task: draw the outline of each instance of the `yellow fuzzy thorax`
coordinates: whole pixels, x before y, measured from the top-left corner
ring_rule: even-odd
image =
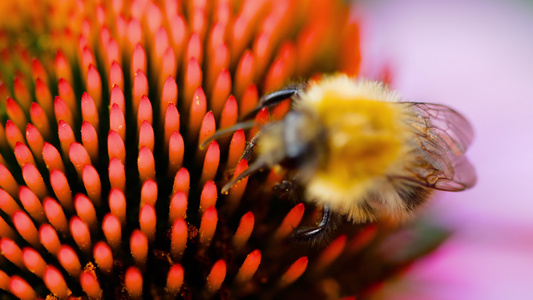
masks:
[[[333,77],[324,79],[318,84],[311,84],[307,92],[301,95],[301,101],[297,104],[303,109],[307,108],[317,113],[328,134],[327,140],[329,153],[325,162],[320,166],[308,185],[308,192],[312,198],[327,199],[329,205],[342,207],[351,206],[362,200],[376,182],[383,179],[385,175],[400,169],[403,165],[403,158],[409,150],[407,141],[409,132],[404,123],[405,113],[400,106],[393,104],[400,98],[380,84],[368,81],[357,81],[341,75]]]

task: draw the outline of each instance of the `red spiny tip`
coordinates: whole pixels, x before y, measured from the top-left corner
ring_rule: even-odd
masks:
[[[184,85],[184,106],[189,107],[192,101],[194,102],[193,96],[195,92],[202,84],[202,71],[198,62],[194,57],[188,61],[186,69],[186,73]]]
[[[205,115],[202,121],[201,126],[199,132],[198,144],[201,145],[210,137],[215,133],[216,129],[215,117],[211,111],[210,111],[205,114]]]
[[[113,67],[113,63],[121,61],[120,54],[120,48],[118,44],[114,39],[110,37],[104,44],[106,54],[107,64],[109,66],[111,66],[111,70]],[[115,81],[113,80],[109,82],[113,82],[117,84],[119,84]],[[120,76],[122,77],[122,73]],[[112,84],[109,85],[112,86]]]
[[[170,251],[173,259],[179,261],[182,256],[187,244],[188,234],[188,228],[186,223],[183,218],[177,218],[173,223],[172,227],[171,236],[171,242]]]
[[[25,182],[28,187],[41,199],[47,196],[48,192],[45,184],[40,172],[35,165],[31,164],[25,164],[22,168],[22,175]]]
[[[165,78],[169,76],[175,77],[176,75],[177,67],[176,56],[172,47],[167,47],[167,48],[163,55],[163,61],[165,62],[162,66],[161,72],[162,76],[162,78]]]
[[[204,92],[201,86],[198,86],[195,91],[193,96],[191,98],[189,113],[189,122],[188,135],[189,139],[193,139],[197,137],[202,121],[206,113],[207,108],[206,97]]]
[[[112,251],[110,247],[104,242],[100,241],[95,244],[93,251],[93,256],[97,265],[101,271],[102,270],[105,273],[111,273],[111,272],[113,268],[113,260]]]
[[[147,121],[143,121],[139,131],[139,141],[138,145],[139,149],[143,147],[147,147],[149,150],[153,152],[154,146],[154,131],[151,124]]]
[[[222,259],[220,259],[214,264],[207,278],[207,287],[208,293],[212,294],[219,290],[226,276],[226,262]]]
[[[239,117],[242,118],[256,107],[259,101],[257,87],[253,84],[251,84],[246,87],[240,100],[239,107],[240,111],[239,113]]]
[[[114,158],[118,158],[123,165],[125,162],[126,152],[124,142],[119,133],[113,130],[110,130],[108,136],[108,153],[110,161]]]
[[[139,222],[141,231],[145,234],[149,241],[154,241],[155,237],[157,218],[155,208],[150,204],[146,204],[141,207],[139,214]]]
[[[83,169],[82,179],[86,190],[87,191],[87,195],[96,206],[100,206],[101,196],[101,186],[100,177],[96,169],[91,165],[86,165]]]
[[[230,73],[227,69],[223,69],[218,75],[214,85],[211,93],[210,106],[211,109],[218,118],[230,93],[232,84],[231,79]]]
[[[111,213],[115,216],[120,220],[121,224],[125,224],[126,220],[126,199],[124,193],[119,189],[115,188],[111,189],[111,190],[109,194],[109,206]]]
[[[208,57],[210,62],[207,68],[208,73],[207,74],[207,83],[206,85],[209,91],[212,91],[216,80],[222,70],[229,68],[229,52],[228,48],[226,44],[221,44],[216,46],[213,54]]]
[[[80,283],[83,290],[87,295],[89,298],[96,299],[100,299],[102,296],[103,291],[102,290],[99,283],[95,273],[91,270],[84,270],[80,276]]]
[[[132,266],[127,269],[124,277],[126,290],[131,298],[141,298],[143,293],[142,290],[143,282],[143,278],[142,274],[138,268]]]
[[[140,268],[144,268],[146,261],[148,253],[148,239],[146,235],[140,230],[137,229],[133,231],[130,237],[130,248],[132,256],[135,261],[136,265],[140,267]]]
[[[42,204],[38,197],[32,192],[32,190],[25,186],[21,186],[19,190],[19,199],[27,213],[36,221],[40,223],[46,222],[46,218],[44,213],[44,209]]]
[[[169,103],[166,108],[165,115],[164,127],[165,141],[165,149],[167,148],[169,143],[170,137],[174,132],[179,132],[180,126],[180,116],[178,111],[175,105],[171,103]]]
[[[44,140],[38,129],[30,123],[28,123],[26,127],[26,140],[33,154],[38,160],[42,162],[43,157],[42,154],[42,149],[44,144]]]
[[[184,271],[183,267],[179,264],[176,264],[172,265],[168,273],[167,278],[166,291],[171,294],[176,295],[177,295],[184,281]]]
[[[31,97],[29,92],[26,86],[23,81],[18,76],[13,79],[13,89],[15,97],[23,108],[26,108],[30,106],[31,101]]]
[[[109,213],[104,216],[102,223],[102,230],[106,238],[107,242],[113,249],[118,250],[121,242],[122,236],[121,223],[119,219],[111,213]]]
[[[142,28],[141,24],[138,19],[134,18],[132,18],[128,24],[127,31],[127,39],[131,47],[133,48],[133,46],[138,44],[142,42]]]
[[[234,96],[230,95],[227,99],[221,114],[220,121],[220,129],[227,128],[236,124],[238,117],[238,105]]]
[[[31,164],[35,165],[35,161],[33,157],[32,153],[28,147],[24,144],[19,142],[16,142],[14,149],[14,151],[15,157],[20,167],[22,167],[26,164]]]
[[[39,253],[39,252],[34,249],[30,247],[25,247],[22,251],[22,257],[24,264],[27,268],[29,271],[33,273],[39,277],[42,277],[47,267],[47,264]]]
[[[189,194],[190,182],[190,176],[188,171],[186,168],[182,167],[176,174],[174,181],[173,188],[173,194],[181,191],[187,195]]]
[[[90,65],[95,65],[95,61],[94,56],[92,52],[89,48],[88,46],[85,46],[82,51],[81,56],[83,69],[88,69]]]
[[[152,124],[153,120],[152,113],[152,106],[151,102],[147,96],[143,95],[140,99],[139,106],[138,104],[137,123],[137,130],[140,130],[140,128],[144,121],[149,122],[147,123]]]
[[[233,243],[234,247],[238,250],[242,249],[244,245],[248,242],[249,237],[250,237],[254,227],[255,219],[253,212],[248,212],[242,216],[238,227],[233,238]]]
[[[79,216],[73,216],[70,221],[70,227],[71,235],[76,243],[79,249],[85,252],[90,251],[91,246],[91,242],[90,231],[87,223],[83,221]]]
[[[293,76],[295,70],[296,52],[295,46],[290,42],[285,42],[280,48],[278,52],[277,56],[275,60],[271,65],[266,75],[264,89],[266,91],[271,91],[282,88],[287,79]]]
[[[8,97],[6,101],[5,107],[7,114],[8,118],[18,127],[20,131],[23,131],[26,126],[27,122],[27,120],[23,111],[17,103],[16,101],[9,97]]]
[[[89,155],[87,151],[84,146],[76,142],[70,144],[69,155],[69,157],[77,172],[81,179],[83,173],[83,169],[85,165],[91,165],[91,160]]]
[[[160,9],[156,4],[149,2],[146,5],[145,10],[145,14],[147,21],[148,28],[152,33],[156,32],[157,29],[160,28],[163,21],[163,15]]]
[[[68,223],[65,214],[61,205],[55,200],[53,198],[47,197],[43,202],[44,211],[48,219],[52,225],[55,229],[63,234],[67,233],[68,227]]]
[[[80,219],[88,225],[92,232],[96,232],[98,225],[98,220],[97,220],[95,207],[89,198],[83,194],[80,193],[75,196],[75,206],[76,212]]]
[[[117,85],[114,85],[111,90],[110,101],[110,106],[112,110],[115,103],[116,104],[120,107],[120,109],[124,114],[125,108],[125,100],[124,95],[121,88]]]
[[[5,132],[8,143],[13,150],[18,142],[19,143],[25,144],[25,140],[21,132],[15,124],[11,120],[7,120],[5,127]]]
[[[11,278],[4,272],[0,270],[0,289],[7,291],[11,290],[9,286]]]
[[[94,101],[90,94],[89,94],[85,92],[82,96],[81,101],[81,107],[83,120],[90,123],[96,130],[98,130],[99,122],[99,117],[98,110]]]
[[[33,289],[30,284],[28,284],[25,280],[20,277],[16,275],[13,275],[9,283],[9,291],[11,291],[14,295],[20,299],[37,299],[37,295],[36,293]]]
[[[138,161],[137,159],[139,175],[142,182],[143,182],[149,179],[155,179],[156,172],[155,167],[155,162],[153,154],[147,147],[143,147],[139,150]]]
[[[37,59],[33,57],[31,64],[31,71],[34,82],[37,78],[41,78],[45,84],[48,84],[48,75],[44,67],[41,62]]]
[[[245,90],[253,81],[254,71],[254,59],[251,51],[247,49],[241,57],[235,72],[234,93],[238,98],[242,97]]]
[[[148,81],[146,77],[144,72],[141,70],[137,70],[135,73],[133,81],[133,90],[132,105],[134,114],[137,114],[140,101],[142,97],[148,95]]]
[[[122,69],[120,65],[117,61],[113,61],[110,68],[109,82],[109,86],[117,86],[122,89],[124,86],[124,81]]]
[[[246,188],[248,180],[248,177],[246,177],[237,182],[231,186],[229,192],[228,203],[231,211],[238,206]],[[237,166],[234,173],[233,178],[235,178],[244,172],[248,167],[248,163],[246,159],[242,159]]]
[[[19,186],[17,182],[11,173],[9,169],[2,164],[0,164],[0,187],[3,189],[13,197],[17,197]]]
[[[0,189],[0,210],[1,210],[5,213],[10,216],[12,216],[15,211],[20,210],[20,206],[17,203],[9,193],[2,189]]]
[[[65,56],[61,51],[57,51],[54,62],[55,68],[54,68],[56,76],[56,78],[63,78],[69,82],[72,82],[72,70],[69,63],[67,58]]]
[[[344,249],[346,244],[346,235],[341,235],[335,239],[326,249],[322,251],[314,267],[317,272],[319,272],[323,270],[339,257]]]
[[[165,28],[165,27],[160,26],[162,27],[157,28],[155,32],[153,47],[154,45],[154,55],[155,53],[154,59],[158,60],[159,64],[160,63],[164,60],[162,60],[163,54],[169,46],[169,41],[167,32]]]
[[[135,47],[133,51],[131,68],[132,72],[134,72],[136,78],[139,71],[144,74],[146,71],[146,54],[141,44],[140,43],[135,46]]]
[[[114,158],[110,160],[109,167],[109,179],[111,187],[112,188],[116,188],[120,190],[125,191],[125,187],[126,183],[125,178],[125,169],[124,165],[119,158]]]
[[[291,108],[291,101],[292,100],[288,99],[284,101],[283,101],[277,105],[272,109],[271,118],[273,120],[279,120],[283,119],[283,118]]]
[[[184,154],[185,148],[183,139],[181,135],[178,131],[174,131],[170,137],[168,150],[169,160],[168,172],[171,176],[175,174],[182,165]]]
[[[256,38],[254,42],[253,48],[254,62],[254,72],[255,70],[254,78],[260,78],[263,74],[268,66],[272,55],[273,47],[273,42],[272,33],[266,32],[261,32]],[[312,47],[307,49],[313,49]],[[313,52],[312,50],[308,52]]]
[[[209,180],[214,180],[215,176],[217,172],[220,160],[220,149],[218,144],[216,141],[212,141],[208,148],[206,152],[202,169],[202,173],[200,181],[201,183],[205,182]]]
[[[158,187],[157,183],[153,180],[152,181],[151,179],[144,182],[141,189],[141,197],[140,205],[141,207],[147,204],[154,206],[155,206],[157,200],[158,194]]]
[[[43,138],[48,139],[50,136],[51,131],[49,123],[48,118],[43,110],[39,104],[35,102],[34,101],[31,105],[30,112],[30,118],[32,123],[39,131],[43,137]],[[6,136],[7,134],[7,123],[6,124]],[[10,122],[9,119],[7,122]],[[8,141],[9,143],[9,138]]]
[[[71,144],[75,142],[75,138],[74,133],[70,125],[64,121],[63,120],[59,120],[58,125],[58,134],[62,150],[64,155],[68,155],[70,147]]]
[[[235,278],[235,282],[238,284],[243,284],[250,280],[256,272],[260,264],[261,260],[261,252],[258,250],[254,250],[248,254],[245,260],[241,266]]]
[[[58,87],[59,97],[64,100],[73,114],[76,114],[77,108],[77,104],[74,93],[68,81],[62,78],[60,78],[58,82]]]
[[[210,207],[205,210],[202,216],[201,221],[199,232],[200,238],[200,244],[205,247],[209,245],[215,233],[217,225],[218,220],[218,216],[217,211],[215,207]]]
[[[303,203],[299,203],[291,209],[284,219],[282,223],[278,228],[274,234],[274,239],[277,240],[284,238],[290,235],[295,228],[297,228],[302,218],[304,213],[305,207]]]
[[[49,142],[44,142],[42,150],[43,159],[49,171],[56,170],[58,170],[64,172],[65,168],[59,152],[53,145],[48,143]]]
[[[203,55],[203,47],[202,42],[200,36],[197,32],[193,32],[190,37],[188,43],[185,58],[186,62],[193,58],[195,58],[198,62],[200,64],[202,63]]]
[[[61,98],[57,96],[56,95],[54,102],[54,109],[56,120],[63,120],[71,126],[73,126],[74,122],[73,121],[73,115],[65,101]]]
[[[59,270],[52,266],[48,266],[45,271],[43,281],[44,279],[45,284],[50,291],[57,297],[61,299],[65,298],[69,295],[70,291],[67,286],[65,280]]]
[[[187,196],[185,193],[181,192],[176,192],[172,197],[170,202],[169,213],[169,223],[172,223],[179,218],[181,218],[185,219],[187,210],[188,202]]]
[[[23,269],[24,269],[24,266],[22,252],[18,245],[14,241],[7,238],[1,238],[0,241],[0,251],[4,257],[12,263]]]
[[[282,286],[286,286],[291,284],[299,278],[303,273],[306,270],[308,262],[308,258],[306,257],[301,257],[293,263],[285,273],[281,276],[280,281],[280,285]]]
[[[217,188],[214,182],[212,181],[207,181],[204,185],[204,186],[201,193],[200,200],[199,213],[202,214],[208,208],[216,205],[217,198],[218,192]]]
[[[74,250],[68,245],[62,245],[57,253],[57,257],[60,263],[63,267],[70,275],[76,277],[80,275],[81,269],[81,265],[78,256]]]
[[[165,81],[163,87],[162,94],[161,92],[160,111],[160,118],[163,119],[164,117],[164,112],[165,114],[169,103],[171,103],[175,105],[177,105],[178,90],[178,86],[173,76],[168,76]]]
[[[98,161],[99,153],[99,149],[98,134],[96,130],[92,124],[84,120],[81,127],[81,133],[83,146],[86,150],[89,156],[91,161]]]
[[[347,251],[351,252],[349,253],[354,253],[359,251],[374,239],[378,233],[378,229],[376,225],[372,223],[372,225],[367,226],[356,235],[354,236],[347,246]]]
[[[74,207],[73,204],[72,197],[72,193],[67,179],[65,175],[61,170],[57,169],[53,169],[50,173],[50,182],[53,190],[62,207],[63,207],[72,212]]]
[[[45,223],[40,226],[39,231],[39,238],[41,243],[45,248],[47,251],[54,255],[58,255],[61,245],[56,230],[50,225]]]
[[[185,49],[185,45],[187,36],[187,25],[185,20],[183,16],[177,13],[176,14],[176,10],[171,11],[167,12],[173,15],[169,19],[170,31],[170,35],[173,46],[175,50]],[[177,52],[177,57],[181,57],[181,52]]]
[[[102,94],[101,80],[100,75],[95,67],[91,64],[88,69],[87,74],[87,91],[88,93],[93,99],[97,108],[101,108],[102,97],[101,92]]]

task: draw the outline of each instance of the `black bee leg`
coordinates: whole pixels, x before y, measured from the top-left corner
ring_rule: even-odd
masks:
[[[322,206],[322,218],[319,224],[315,227],[307,227],[296,229],[293,233],[293,238],[300,241],[318,243],[327,243],[330,238],[332,234],[337,228],[339,226],[340,220],[330,209],[328,206]]]
[[[243,118],[243,120],[249,119],[256,114],[263,108],[272,106],[277,104],[289,98],[298,93],[299,89],[293,88],[288,88],[290,89],[285,89],[273,92],[262,97],[259,101],[258,105],[251,111],[246,114]]]

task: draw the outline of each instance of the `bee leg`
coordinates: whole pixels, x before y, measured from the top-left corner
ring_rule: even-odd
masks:
[[[285,89],[273,92],[262,97],[259,101],[258,105],[251,111],[246,114],[243,118],[243,120],[249,119],[256,114],[263,108],[272,106],[277,104],[289,98],[298,93],[299,89],[295,88],[288,88],[290,89]]]
[[[331,237],[334,231],[339,227],[340,219],[335,215],[333,213],[328,206],[322,206],[322,218],[319,224],[315,227],[307,227],[296,229],[293,233],[293,238],[299,241],[307,242],[320,243],[327,243]]]

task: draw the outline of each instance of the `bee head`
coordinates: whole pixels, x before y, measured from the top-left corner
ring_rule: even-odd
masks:
[[[263,129],[260,133],[257,145],[258,156],[262,159],[266,159],[266,164],[272,166],[279,164],[286,168],[293,169],[305,167],[308,168],[316,166],[320,161],[321,157],[325,155],[326,149],[326,133],[322,124],[315,114],[305,110],[293,110],[288,113],[283,120],[271,124]]]

